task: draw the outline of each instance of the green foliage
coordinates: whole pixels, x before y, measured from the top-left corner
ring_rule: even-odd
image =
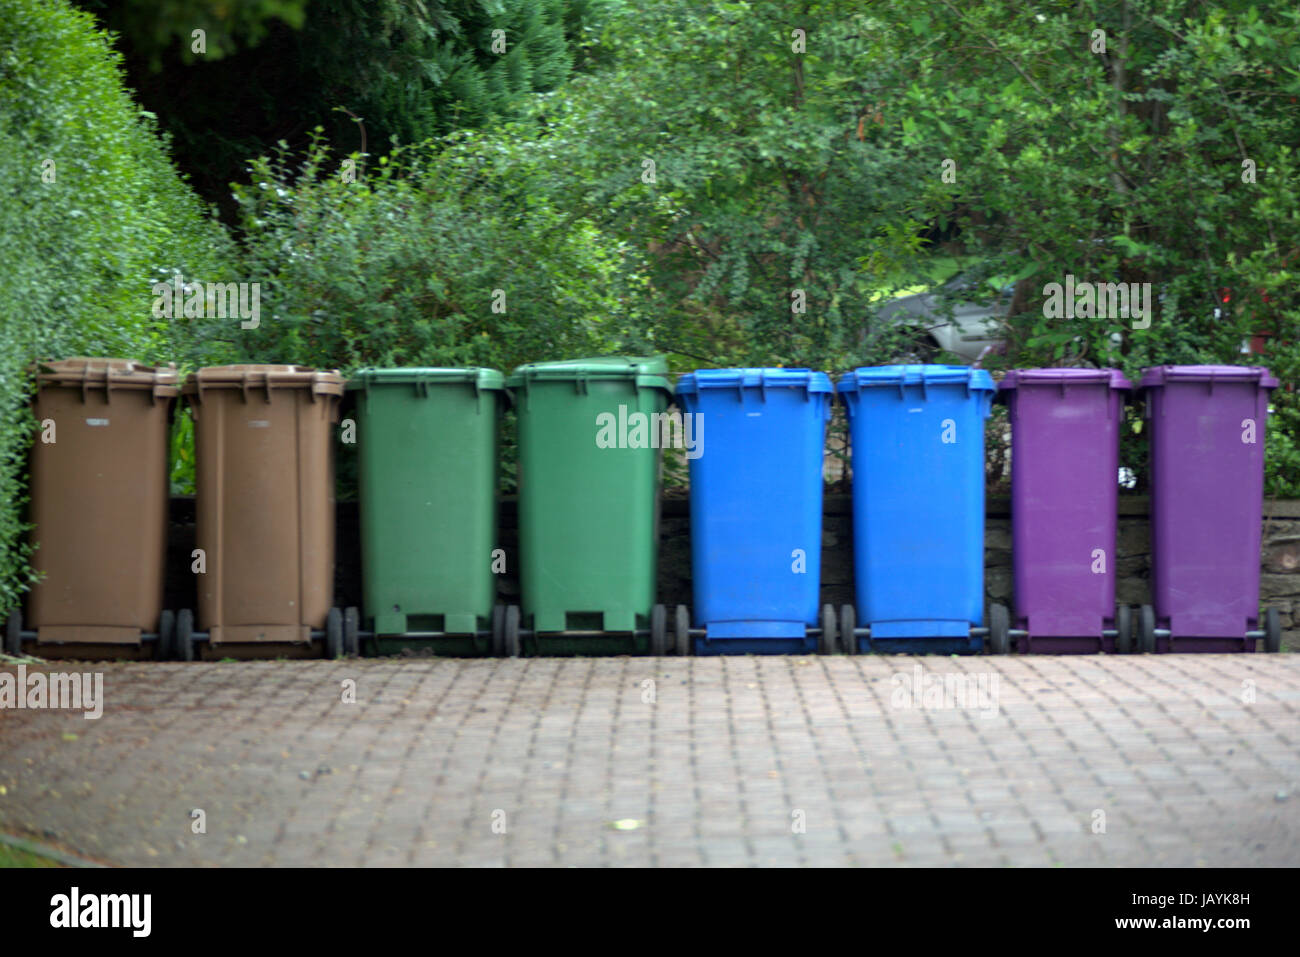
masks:
[[[1159,362],[1236,361],[1242,340],[1261,328],[1294,327],[1297,305],[1291,274],[1300,248],[1300,220],[1293,200],[1297,168],[1294,145],[1300,138],[1300,77],[1279,63],[1300,64],[1300,18],[1294,10],[1259,11],[1248,3],[1222,3],[1193,10],[1176,1],[1118,5],[1096,2],[1040,5],[1037,16],[1009,3],[933,4],[923,46],[906,24],[917,8],[899,1],[876,9],[878,34],[898,108],[894,119],[919,163],[937,170],[939,156],[954,158],[958,172],[948,206],[973,252],[1014,251],[1030,280],[1026,308],[1012,323],[1016,363],[1053,362],[1082,347],[1086,358],[1135,368]],[[1152,282],[1158,313],[1149,330],[1112,317],[1058,319],[1044,316],[1042,288],[1070,274],[1087,281]],[[1234,289],[1232,308],[1215,320],[1218,289]],[[1106,31],[1106,53],[1091,52],[1092,30]],[[1244,161],[1255,164],[1256,182],[1245,182]],[[1118,355],[1109,346],[1112,335],[1121,338]]]
[[[621,269],[627,250],[602,235],[589,221],[566,214],[549,201],[545,170],[508,128],[493,136],[464,132],[443,144],[395,151],[351,181],[330,163],[323,141],[315,141],[302,168],[292,172],[283,153],[253,163],[253,185],[237,187],[248,276],[263,283],[261,326],[257,330],[210,331],[208,339],[227,337],[241,359],[339,367],[348,372],[365,365],[484,365],[505,369],[543,356],[589,354],[619,349],[639,317],[632,304],[641,292]]]
[[[271,23],[277,20],[296,28],[302,26],[309,0],[132,0],[115,3],[108,0],[81,0],[79,5],[96,15],[110,30],[129,36],[135,50],[157,69],[164,53],[172,53],[187,62],[205,58],[220,59],[243,47],[255,46],[266,36]],[[195,30],[203,30],[202,52],[195,52]]]
[[[314,127],[323,126],[327,141],[345,153],[358,150],[379,155],[396,146],[512,117],[528,94],[552,89],[566,79],[577,61],[589,62],[592,35],[607,0],[310,0],[301,17],[261,18],[267,33],[259,42],[223,58],[189,56],[189,46],[170,41],[160,62],[154,31],[188,33],[192,17],[161,23],[148,12],[162,5],[204,7],[202,0],[149,0],[103,11],[109,24],[122,32],[120,42],[141,98],[175,136],[178,163],[192,174],[198,190],[234,218],[227,184],[243,177],[247,161],[283,139],[300,156]],[[221,7],[231,12],[251,5],[237,3]],[[80,0],[98,11],[102,0]],[[298,7],[301,0],[282,0],[289,7]]]
[[[653,333],[638,307],[644,296],[644,281],[624,264],[632,250],[601,233],[589,220],[565,212],[552,203],[546,168],[509,125],[494,134],[464,132],[446,140],[395,151],[368,169],[356,153],[339,169],[320,139],[314,141],[304,165],[292,171],[284,150],[253,162],[251,185],[236,187],[247,277],[263,284],[261,324],[253,331],[229,323],[202,331],[204,342],[225,342],[239,361],[284,362],[341,369],[346,375],[363,366],[487,366],[507,371],[521,363],[544,358],[642,351],[652,347]],[[351,498],[355,465],[346,453],[339,461],[339,498]],[[502,441],[502,489],[513,489],[514,445]]]
[[[860,265],[884,275],[914,257],[918,242],[913,171],[896,145],[878,141],[858,124],[869,104],[851,70],[867,24],[856,3],[814,3],[798,15],[761,4],[660,2],[622,7],[608,22],[602,42],[614,65],[609,70],[578,79],[536,106],[542,130],[531,147],[553,158],[554,178],[567,206],[592,218],[602,229],[641,250],[659,339],[684,356],[706,363],[848,365],[886,356],[892,344],[870,341],[863,319],[879,285]],[[793,51],[795,26],[808,32],[806,53]]]
[[[0,209],[0,234],[25,242],[5,281],[31,293],[4,298],[3,355],[108,351],[196,362],[279,361],[338,368],[397,364],[512,365],[569,354],[668,351],[677,370],[704,365],[803,365],[832,370],[896,359],[911,347],[904,332],[876,319],[880,305],[900,289],[931,283],[955,262],[992,264],[1018,286],[1005,356],[986,365],[1116,364],[1134,378],[1144,364],[1262,361],[1290,385],[1300,371],[1296,144],[1300,138],[1300,12],[1230,0],[1195,6],[1173,0],[954,3],[950,0],[815,0],[802,5],[686,0],[310,0],[300,29],[291,28],[294,0],[229,5],[232,44],[260,42],[218,61],[182,63],[173,47],[185,24],[162,23],[163,72],[151,75],[146,21],[123,28],[134,73],[210,195],[227,197],[240,231],[239,263],[157,149],[157,135],[120,90],[116,62],[98,41],[54,42],[67,9],[3,0],[13,14],[0,29],[0,173],[13,200]],[[259,329],[210,318],[160,323],[139,305],[150,283],[179,269],[187,277],[263,283]],[[1151,283],[1155,314],[1148,329],[1123,316],[1053,317],[1044,308],[1048,283],[1078,281]],[[1276,392],[1267,445],[1269,492],[1300,495],[1300,404],[1286,388]],[[58,145],[59,190],[42,192],[31,172]],[[1122,461],[1144,475],[1145,437],[1129,431]],[[150,0],[139,8],[201,10],[206,0]],[[1242,341],[1267,332],[1263,359],[1241,356]],[[11,366],[0,372],[12,407],[23,389]],[[0,472],[0,498],[12,504],[21,493]],[[186,487],[192,465],[178,457],[176,488]],[[493,52],[493,30],[505,30],[506,52]],[[1106,52],[1091,48],[1093,30],[1105,30]],[[341,175],[346,150],[357,176]]]
[[[828,369],[888,360],[902,350],[897,331],[873,319],[883,295],[924,280],[938,256],[999,259],[1000,271],[1018,282],[1015,313],[1007,317],[1008,355],[987,365],[1108,364],[1135,375],[1144,364],[1245,361],[1240,344],[1260,330],[1291,343],[1300,331],[1300,297],[1293,278],[1300,251],[1295,144],[1300,141],[1300,14],[1288,8],[1261,9],[1237,0],[1193,8],[1172,0],[1132,4],[1054,2],[1030,10],[1008,0],[961,5],[940,0],[805,4],[798,12],[768,4],[651,0],[622,8],[608,21],[603,41],[612,66],[539,100],[533,149],[550,157],[560,202],[643,254],[625,260],[649,278],[645,310],[657,316],[656,339],[698,363],[807,364]],[[1045,287],[1070,275],[1089,282],[1150,283],[1155,315],[1146,330],[1129,317],[1054,318],[1044,313]],[[1270,489],[1282,488],[1289,426],[1284,399],[1270,447]],[[1106,31],[1106,53],[1089,49],[1093,29]],[[806,314],[790,309],[796,289],[806,297]],[[806,30],[806,52],[796,54],[794,29]]]
[[[1025,366],[1080,362],[1121,367],[1134,381],[1142,366],[1171,363],[1269,363],[1291,383],[1296,370],[1289,346],[1276,346],[1262,360],[1241,355],[1242,342],[1263,331],[1276,343],[1294,343],[1300,328],[1300,296],[1293,281],[1300,250],[1300,212],[1295,203],[1300,135],[1300,13],[1291,8],[1260,8],[1242,1],[1192,7],[1174,0],[1113,4],[1097,0],[1039,5],[1035,14],[1014,3],[928,4],[920,44],[916,34],[917,5],[899,0],[873,7],[873,35],[878,38],[878,82],[890,90],[884,124],[897,130],[918,171],[933,182],[941,157],[954,159],[958,173],[944,207],[929,207],[958,224],[966,251],[976,255],[1009,254],[1023,281],[1019,313],[1008,318],[1010,349],[1005,364]],[[1053,317],[1044,309],[1047,283],[1063,283],[1068,274],[1080,281],[1150,283],[1155,314],[1148,329],[1127,316]],[[1268,482],[1273,494],[1297,488],[1293,394],[1280,393],[1269,439]],[[1143,476],[1144,442],[1136,434],[1125,440],[1123,458]],[[1105,53],[1100,50],[1096,30],[1105,31]]]
[[[171,166],[152,118],[138,109],[122,85],[119,59],[90,17],[59,0],[0,0],[0,236],[5,237],[5,269],[0,272],[0,567],[0,607],[11,607],[28,579],[22,525],[25,461],[35,422],[25,410],[30,384],[26,368],[33,360],[81,355],[121,356],[155,363],[197,354],[183,325],[152,316],[152,284],[179,271],[188,279],[225,278],[231,250],[225,236]]]
[[[378,217],[317,202],[343,190],[336,182],[304,192],[279,169],[259,167],[260,199],[241,193],[246,229],[279,194],[296,196],[295,226],[267,245],[277,262],[254,267],[308,293],[319,320],[289,319],[309,351],[322,344],[346,366],[350,342],[394,358],[435,353],[449,361],[479,361],[482,327],[466,303],[481,303],[499,269],[478,255],[506,228],[506,244],[534,264],[550,263],[554,248],[510,217],[509,202],[562,231],[584,230],[604,269],[596,285],[570,287],[578,303],[618,282],[610,340],[675,353],[675,365],[803,365],[834,369],[897,359],[910,350],[905,333],[874,318],[879,306],[899,289],[932,280],[940,263],[997,261],[997,272],[1019,283],[1014,313],[1005,319],[1009,355],[988,365],[1117,364],[1133,378],[1144,364],[1240,361],[1241,342],[1263,329],[1277,342],[1294,342],[1300,311],[1293,274],[1300,248],[1300,212],[1293,201],[1300,113],[1296,108],[1300,15],[1233,2],[1191,11],[1170,0],[1135,6],[1050,3],[1034,14],[1007,0],[960,6],[942,0],[808,3],[797,13],[766,4],[650,0],[607,8],[596,70],[535,98],[520,123],[410,153],[431,189]],[[1071,274],[1081,281],[1150,283],[1155,316],[1145,330],[1129,316],[1052,317],[1043,309],[1047,286]],[[407,264],[385,237],[405,234],[418,201],[437,211],[436,241],[411,236],[400,248],[437,248],[436,281],[399,311],[390,290]],[[1288,482],[1291,421],[1283,398],[1270,446],[1270,490]],[[376,299],[347,268],[317,275],[316,264],[347,261],[353,249],[386,264]],[[531,339],[528,327],[499,326],[521,357],[563,354],[549,328]],[[306,233],[313,258],[281,267],[278,257]],[[1142,436],[1125,440],[1124,460],[1142,474]],[[1106,30],[1107,52],[1089,50],[1092,29]],[[579,256],[558,270],[577,283]],[[420,317],[390,329],[398,314]]]
[[[193,495],[195,490],[195,448],[193,419],[182,411],[174,417],[170,440],[170,491],[172,495]]]
[[[1271,348],[1264,358],[1270,369],[1283,385],[1273,392],[1266,441],[1266,488],[1269,495],[1285,498],[1300,498],[1300,394],[1295,391],[1296,383],[1300,381],[1300,345],[1294,341]]]
[[[393,0],[314,0],[289,69],[318,82],[324,95],[313,110],[309,105],[309,118],[321,123],[329,109],[340,104],[367,123],[371,144],[412,143],[459,128],[475,126],[510,115],[524,94],[553,88],[566,78],[573,64],[566,39],[563,0],[442,0],[435,2]]]

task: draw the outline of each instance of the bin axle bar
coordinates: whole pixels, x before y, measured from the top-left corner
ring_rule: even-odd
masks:
[[[301,644],[298,642],[277,642],[255,641],[225,641],[223,645],[237,645],[241,646],[250,645],[279,644]],[[191,637],[194,642],[205,641],[210,641],[210,632],[197,630],[192,633]],[[311,641],[326,637],[326,631],[312,630],[310,634]]]
[[[859,626],[853,629],[853,637],[871,638],[871,630],[870,626]],[[974,637],[987,637],[989,634],[989,628],[982,626],[976,626],[970,628],[970,635]],[[1025,636],[1028,632],[1011,630],[1007,633],[1012,636]],[[820,633],[820,629],[816,629],[814,633]]]
[[[491,638],[491,631],[458,632],[428,631],[389,632],[379,633],[372,631],[360,630],[356,633],[359,639],[390,639],[394,640],[409,639],[464,638]]]
[[[33,630],[21,629],[18,634],[22,640],[37,640],[39,636],[38,631]],[[142,632],[139,637],[142,642],[157,641],[161,635],[157,633]],[[85,644],[83,642],[46,641],[41,644],[52,644],[56,645],[69,644]]]
[[[653,634],[650,629],[637,629],[630,631],[576,630],[537,631],[536,629],[526,629],[520,628],[519,633],[521,637],[621,637],[625,636],[636,637],[649,637]]]

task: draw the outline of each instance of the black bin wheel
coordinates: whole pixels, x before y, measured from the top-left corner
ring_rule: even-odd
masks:
[[[345,655],[349,657],[360,657],[360,617],[359,610],[352,605],[343,610],[343,650]]]
[[[823,605],[820,624],[821,628],[818,651],[823,655],[830,655],[835,654],[838,648],[836,615],[833,607],[830,603]]]
[[[178,660],[189,662],[195,660],[194,633],[194,619],[192,610],[186,608],[179,611],[176,618],[175,633],[175,656]]]
[[[520,656],[520,611],[517,605],[506,606],[503,625],[503,655],[507,657],[516,658]]]
[[[20,609],[14,607],[7,616],[3,650],[6,654],[17,657],[22,655],[22,613]]]
[[[841,605],[838,624],[839,628],[839,644],[845,654],[853,655],[858,653],[858,641],[855,633],[856,627],[856,614],[855,607],[851,604]]]
[[[336,607],[332,607],[327,614],[325,626],[324,655],[327,659],[334,660],[343,656],[343,623],[341,611]]]
[[[497,603],[492,609],[491,630],[491,656],[500,657],[504,655],[504,627],[506,606]]]
[[[1010,614],[1008,609],[1004,604],[995,603],[990,606],[989,627],[989,645],[991,653],[1001,655],[1010,654]]]
[[[1131,654],[1133,650],[1133,632],[1132,609],[1126,604],[1119,604],[1116,610],[1116,628],[1115,649],[1117,654]]]
[[[675,610],[675,626],[674,633],[676,656],[691,656],[693,642],[689,633],[691,624],[689,611],[686,605],[678,604]]]
[[[174,655],[176,616],[174,610],[166,609],[161,612],[158,627],[158,636],[154,650],[155,660],[162,661],[171,660]]]
[[[662,657],[666,655],[668,650],[667,621],[667,614],[665,606],[661,604],[655,604],[652,608],[651,618],[650,655],[657,657]]]
[[[1281,645],[1281,634],[1280,613],[1276,607],[1270,607],[1266,610],[1265,621],[1265,651],[1269,653],[1279,653]]]
[[[1155,633],[1156,625],[1155,614],[1151,605],[1142,605],[1140,612],[1140,618],[1138,630],[1138,652],[1145,654],[1156,652],[1156,638]]]

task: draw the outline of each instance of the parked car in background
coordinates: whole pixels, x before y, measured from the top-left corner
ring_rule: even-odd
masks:
[[[864,339],[895,327],[905,332],[897,360],[907,362],[931,362],[942,352],[958,357],[963,362],[974,363],[990,352],[1005,352],[1007,330],[1005,321],[1010,311],[1016,286],[1012,273],[1016,267],[1008,257],[997,257],[969,263],[945,281],[890,299],[878,306],[864,334]],[[1217,321],[1226,318],[1230,310],[1250,307],[1254,313],[1267,313],[1272,300],[1263,289],[1248,298],[1229,288],[1219,288],[1213,297],[1212,318]],[[1272,333],[1267,323],[1241,344],[1240,352],[1245,355],[1264,353]],[[1161,307],[1178,309],[1163,283],[1157,283],[1154,298]],[[1112,347],[1119,349],[1123,335],[1112,334]],[[1095,357],[1081,360],[1086,365],[1100,360]],[[1070,364],[1071,349],[1063,361]],[[1119,282],[1119,277],[1111,277],[1108,282]]]
[[[1015,284],[994,272],[1005,265],[993,259],[965,269],[931,290],[893,298],[877,310],[874,322],[881,328],[896,326],[910,332],[908,351],[899,358],[907,361],[930,362],[942,351],[953,354],[968,362],[974,362],[992,351],[1001,351],[1006,347],[1003,320],[1007,317]]]

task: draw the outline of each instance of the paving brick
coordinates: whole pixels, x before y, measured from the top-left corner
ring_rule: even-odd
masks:
[[[1292,656],[1171,656],[1088,658],[809,658],[422,660],[95,665],[105,674],[105,716],[96,722],[55,711],[0,711],[0,826],[39,837],[48,832],[82,853],[131,865],[710,866],[988,866],[1293,865],[1300,860],[1300,824],[1292,808],[1300,769],[1300,660]],[[929,672],[996,673],[997,710],[892,708],[891,677],[919,666]],[[208,834],[191,834],[189,811],[198,806],[208,814]],[[342,678],[357,680],[357,705],[338,699]],[[640,699],[646,678],[657,682],[654,706]],[[1106,814],[1106,832],[1090,833],[1097,810]],[[1253,683],[1255,701],[1242,700],[1243,679]]]

